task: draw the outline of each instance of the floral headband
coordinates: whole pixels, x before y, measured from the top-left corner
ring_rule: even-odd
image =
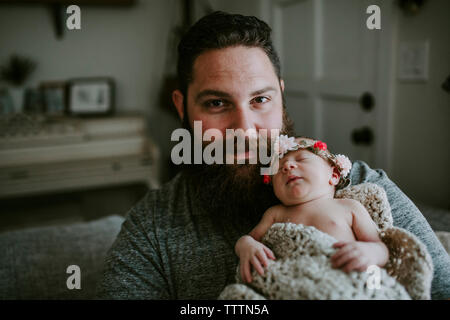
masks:
[[[295,137],[289,137],[286,135],[280,135],[276,140],[274,145],[275,151],[278,150],[278,155],[279,159],[283,158],[286,153],[300,149],[306,149],[321,157],[326,160],[330,161],[339,171],[340,175],[340,180],[335,189],[342,189],[349,185],[350,179],[347,177],[352,167],[352,163],[347,156],[339,154],[335,155],[328,151],[326,143],[318,140],[316,141],[310,141],[302,139],[298,144],[295,140]],[[266,184],[270,183],[270,176],[265,175],[263,180]]]

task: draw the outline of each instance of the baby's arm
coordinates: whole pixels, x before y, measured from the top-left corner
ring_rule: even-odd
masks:
[[[358,201],[346,199],[344,204],[348,205],[352,213],[352,228],[357,242],[337,242],[332,246],[339,249],[331,258],[333,267],[338,268],[343,268],[344,271],[348,272],[352,270],[366,271],[368,266],[373,265],[384,266],[388,260],[389,254],[387,247],[380,239],[376,225],[365,208]]]
[[[264,271],[263,266],[266,267],[268,263],[267,258],[276,259],[272,251],[260,242],[261,239],[270,227],[276,220],[277,207],[271,207],[264,213],[263,217],[256,227],[247,235],[242,236],[237,242],[235,246],[235,251],[240,259],[240,268],[241,278],[246,282],[252,282],[251,271],[251,265],[256,269],[259,274],[263,275]]]
[[[254,239],[260,242],[262,238],[270,227],[276,222],[276,217],[279,210],[279,205],[271,207],[267,209],[262,218],[260,222],[250,231],[249,235]]]

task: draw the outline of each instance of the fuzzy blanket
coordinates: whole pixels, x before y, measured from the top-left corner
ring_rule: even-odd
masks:
[[[379,274],[354,271],[347,273],[331,267],[330,258],[336,251],[331,245],[338,240],[313,227],[288,223],[275,223],[263,237],[262,242],[272,249],[276,257],[275,261],[270,260],[263,277],[253,269],[252,273],[253,282],[245,285],[240,277],[238,265],[236,276],[237,283],[227,286],[220,295],[219,299],[231,300],[236,299],[421,299],[430,299],[430,293],[433,270],[432,261],[424,245],[413,235],[407,231],[393,226],[389,204],[384,190],[376,185],[367,183],[347,188],[338,192],[335,196],[355,199],[362,203],[378,226],[381,239],[387,245],[390,255],[386,268],[379,269]],[[375,279],[379,275],[379,282]]]

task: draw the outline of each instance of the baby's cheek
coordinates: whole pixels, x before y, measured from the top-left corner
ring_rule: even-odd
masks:
[[[278,174],[276,174],[275,176],[274,174],[272,181],[274,192],[275,192],[279,191],[281,187],[281,183],[280,178]]]
[[[276,176],[275,175],[272,181],[273,186],[273,190],[275,195],[280,201],[282,200],[284,191],[283,190],[283,185],[281,180],[278,176],[278,180]]]

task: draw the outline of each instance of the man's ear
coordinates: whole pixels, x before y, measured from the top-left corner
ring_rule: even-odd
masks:
[[[172,99],[174,104],[176,108],[181,121],[183,121],[184,117],[184,97],[180,90],[177,89],[172,92]]]
[[[337,168],[335,167],[333,167],[333,171],[329,181],[329,184],[335,186],[339,183],[340,178],[340,174]]]
[[[284,81],[283,79],[280,79],[280,84],[281,90],[283,93],[285,88]]]

